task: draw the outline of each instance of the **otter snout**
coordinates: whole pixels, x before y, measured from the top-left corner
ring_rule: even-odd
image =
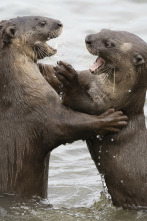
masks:
[[[53,25],[53,27],[54,29],[63,28],[63,25],[61,21],[57,20],[56,19]]]
[[[91,43],[91,39],[89,35],[87,37],[86,35],[85,42],[86,44],[90,45]]]
[[[90,45],[96,42],[98,39],[96,34],[89,34],[91,35],[87,35],[85,39],[85,43],[89,45]]]
[[[62,28],[63,26],[63,25],[59,20],[57,23],[58,27]]]
[[[52,23],[52,30],[56,30],[64,28],[63,27],[63,25],[61,21],[57,20],[53,20]]]
[[[62,32],[63,27],[63,23],[59,20],[50,19],[52,20],[48,22],[48,37],[51,39],[59,36]]]
[[[86,46],[88,50],[91,54],[98,55],[99,55],[99,45],[96,38],[95,34],[90,34],[92,35],[87,35],[85,39]]]

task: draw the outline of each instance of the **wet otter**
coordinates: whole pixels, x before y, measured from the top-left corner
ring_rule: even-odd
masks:
[[[0,139],[0,193],[13,193],[22,194],[30,196],[35,195],[43,197],[47,197],[48,165],[50,152],[59,145],[65,143],[80,139],[84,139],[89,137],[102,131],[106,132],[111,127],[117,130],[117,126],[126,124],[126,117],[120,112],[114,112],[114,110],[110,110],[100,117],[93,116],[72,111],[61,103],[60,98],[53,88],[47,82],[41,74],[36,63],[39,58],[50,56],[57,52],[45,42],[49,39],[57,37],[61,33],[62,25],[60,21],[49,18],[41,17],[22,17],[0,22]]]
[[[97,138],[94,137],[87,140],[88,148],[97,168],[104,176],[106,184],[114,205],[133,209],[147,209],[147,133],[145,123],[144,111],[143,111],[147,86],[147,43],[135,35],[127,32],[119,31],[103,30],[99,33],[90,35],[86,37],[86,44],[89,51],[91,53],[98,56],[95,62],[90,69],[92,74],[88,71],[84,71],[78,74],[71,66],[63,62],[59,62],[59,67],[55,68],[57,77],[64,84],[64,94],[63,103],[76,110],[85,111],[86,113],[99,114],[108,108],[113,107],[120,109],[128,116],[128,125],[120,131],[120,133],[116,135],[108,135]]]

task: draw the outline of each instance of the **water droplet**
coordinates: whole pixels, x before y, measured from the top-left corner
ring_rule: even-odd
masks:
[[[113,157],[114,158],[116,158],[115,154]]]
[[[98,166],[100,166],[100,163],[98,163]]]
[[[103,193],[107,199],[108,198],[109,198],[108,190],[106,185],[104,175],[101,175],[102,184],[103,186],[103,191],[104,189]],[[110,196],[110,198],[111,198],[111,197]]]
[[[98,135],[96,137],[100,140],[102,140],[102,136]]]
[[[60,92],[59,97],[60,97],[60,101],[63,97],[63,92]]]
[[[122,183],[125,181],[121,180],[121,184]]]
[[[128,90],[129,94],[131,91],[132,90]]]
[[[112,143],[114,140],[112,137],[111,139]]]
[[[105,151],[108,152],[108,150]]]

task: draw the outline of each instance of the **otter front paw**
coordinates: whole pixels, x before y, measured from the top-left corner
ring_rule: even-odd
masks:
[[[54,67],[54,68],[56,76],[58,79],[63,85],[64,89],[72,90],[79,87],[80,86],[81,88],[80,82],[79,84],[78,74],[76,70],[69,64],[66,63],[62,61],[57,62],[58,66]]]
[[[89,110],[91,114],[91,110],[93,110],[93,102],[90,96],[90,95],[82,85],[80,84],[77,71],[70,65],[64,62],[60,61],[59,63],[58,61],[58,66],[54,67],[55,73],[58,79],[63,85],[63,98],[62,102],[67,106],[75,110],[87,112]]]

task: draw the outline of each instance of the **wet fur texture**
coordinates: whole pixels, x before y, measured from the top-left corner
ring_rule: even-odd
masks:
[[[114,205],[129,209],[147,209],[147,132],[145,124],[144,107],[147,84],[147,44],[142,39],[131,33],[120,31],[103,30],[99,33],[90,35],[86,37],[86,45],[89,52],[100,57],[103,61],[103,65],[92,74],[88,71],[84,71],[79,74],[69,65],[63,62],[59,62],[59,67],[56,68],[56,75],[64,86],[64,90],[63,103],[75,110],[93,114],[99,114],[107,109],[107,108],[114,107],[119,110],[120,108],[128,117],[128,125],[117,134],[94,137],[87,140],[88,148],[98,170],[104,177],[106,184]]]
[[[48,169],[50,152],[59,145],[79,139],[84,139],[96,134],[110,124],[115,125],[119,121],[122,113],[118,112],[110,111],[107,118],[103,121],[97,117],[80,113],[73,111],[62,104],[58,95],[54,89],[47,82],[41,74],[36,62],[40,58],[53,55],[57,52],[46,44],[46,40],[56,37],[61,33],[62,25],[60,21],[49,18],[35,16],[30,17],[22,17],[0,22],[0,194],[5,193],[15,193],[30,196],[36,195],[42,197],[47,197]]]

